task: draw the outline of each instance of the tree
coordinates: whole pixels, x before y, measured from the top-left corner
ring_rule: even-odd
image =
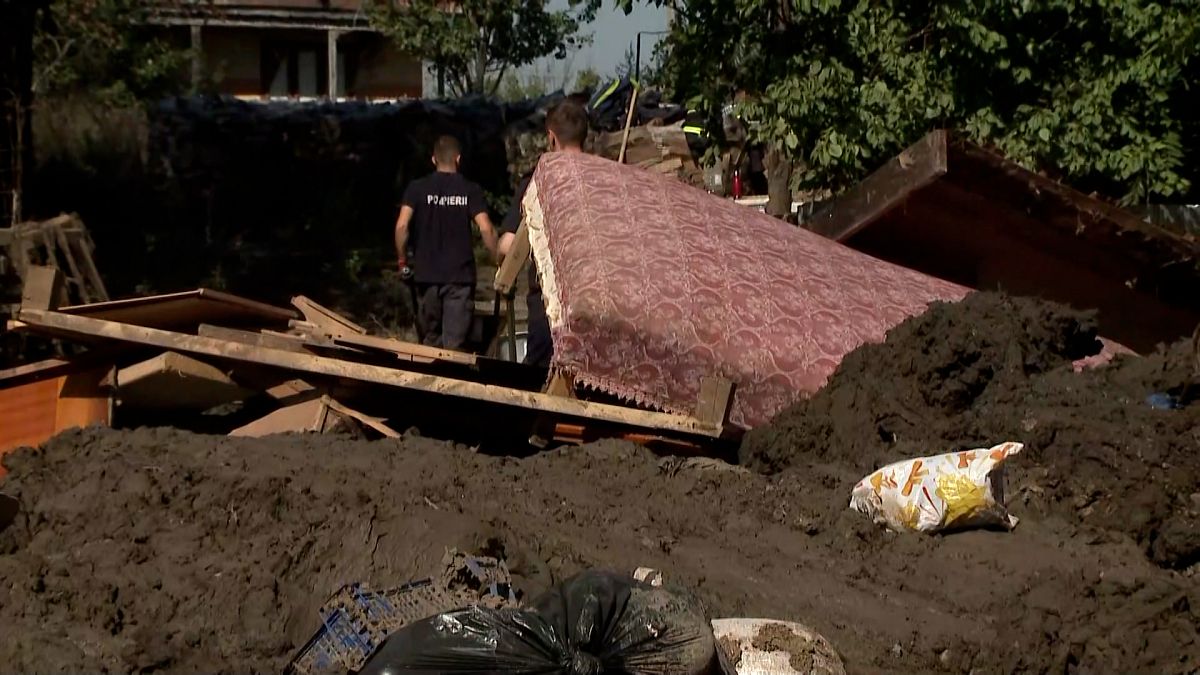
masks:
[[[41,10],[34,36],[34,67],[33,90],[39,96],[73,93],[84,91],[108,103],[123,104],[159,98],[164,95],[180,93],[187,88],[186,67],[190,54],[190,50],[177,47],[162,37],[161,31],[147,25],[147,4],[141,0],[53,0]]]
[[[442,71],[453,93],[459,95],[476,94],[495,95],[509,70],[527,65],[544,56],[562,59],[572,50],[589,42],[591,37],[581,33],[582,27],[593,19],[601,0],[568,0],[568,8],[560,10],[548,10],[546,0],[459,0],[451,5],[443,0],[410,0],[406,6],[398,7],[391,3],[373,9],[371,15],[373,25],[389,37],[401,49],[424,57]]]
[[[590,67],[582,69],[577,75],[573,89],[576,92],[593,92],[600,83],[601,78],[597,71]]]
[[[1120,195],[1126,202],[1184,194],[1196,172],[1185,161],[1184,135],[1192,126],[1197,39],[1200,35],[1200,6],[1189,1],[1111,0],[981,0],[914,3],[895,0],[649,0],[676,9],[666,76],[675,90],[698,106],[714,111],[740,92],[745,94],[744,116],[757,122],[752,133],[760,140],[781,144],[800,164],[799,182],[812,187],[840,187],[852,183],[934,127],[953,127],[1032,169],[1056,172],[1080,187]],[[627,11],[634,0],[616,0]]]

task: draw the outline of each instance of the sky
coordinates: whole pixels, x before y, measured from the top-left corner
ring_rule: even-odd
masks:
[[[647,6],[637,2],[633,11],[629,16],[611,7],[611,1],[606,1],[597,18],[589,27],[594,42],[575,57],[576,69],[590,67],[603,75],[611,74],[622,60],[626,48],[635,41],[637,31],[659,31],[667,29],[667,14],[665,8]],[[652,53],[653,46],[661,36],[644,35],[642,39],[643,60]],[[561,0],[554,5],[566,5],[566,0]]]
[[[661,31],[667,28],[667,12],[665,8],[653,7],[638,2],[629,16],[613,8],[611,0],[605,0],[596,20],[584,29],[594,37],[591,44],[568,58],[565,62],[547,59],[528,68],[542,72],[550,71],[560,76],[566,67],[575,74],[586,68],[591,68],[603,77],[611,76],[623,60],[626,49],[635,42],[637,31]],[[652,54],[654,45],[661,36],[645,34],[642,39],[642,56],[643,65]],[[568,7],[567,0],[554,0],[548,4],[554,10]]]

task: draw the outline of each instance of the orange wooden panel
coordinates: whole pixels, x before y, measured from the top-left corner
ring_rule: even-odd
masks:
[[[108,425],[111,421],[110,395],[103,382],[110,369],[106,367],[32,382],[0,390],[0,456],[17,448],[40,445],[59,432],[74,427],[84,427],[96,424]],[[0,464],[0,477],[6,472]]]
[[[62,378],[62,386],[58,393],[55,418],[55,433],[76,427],[85,427],[98,424],[107,426],[110,422],[110,397],[108,388],[101,383],[111,371],[108,367],[70,374]]]
[[[64,376],[25,384],[0,390],[0,456],[17,448],[38,445],[52,436],[55,431],[58,393]],[[0,477],[5,472],[0,464]]]

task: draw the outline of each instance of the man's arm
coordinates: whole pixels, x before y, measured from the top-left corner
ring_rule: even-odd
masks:
[[[516,232],[521,222],[521,205],[530,180],[526,178],[520,184],[510,204],[509,209],[504,218],[500,229],[501,233],[497,244],[498,257],[502,259],[507,256],[512,247]]]
[[[485,246],[494,260],[499,260],[498,244],[496,232],[494,227],[487,212],[483,211],[475,216],[474,221],[478,227]]]
[[[497,244],[497,257],[499,261],[506,257],[511,249],[513,241],[515,240],[515,235],[509,232],[505,232],[499,236]]]
[[[409,236],[409,226],[413,213],[413,209],[406,204],[401,208],[400,213],[395,226],[395,231],[394,235],[399,267],[402,273],[408,268],[407,253],[407,244]]]

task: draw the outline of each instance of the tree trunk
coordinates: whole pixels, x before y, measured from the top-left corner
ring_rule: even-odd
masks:
[[[28,171],[32,166],[33,157],[30,108],[32,103],[32,45],[35,12],[39,3],[8,0],[0,0],[0,228],[18,222],[23,218],[22,197]]]
[[[481,28],[476,53],[473,81],[471,83],[471,93],[486,94],[486,79],[487,51],[488,43],[486,29]]]
[[[791,213],[791,162],[779,144],[773,144],[768,149],[765,158],[768,188],[768,198],[767,213],[772,216],[787,219]]]

